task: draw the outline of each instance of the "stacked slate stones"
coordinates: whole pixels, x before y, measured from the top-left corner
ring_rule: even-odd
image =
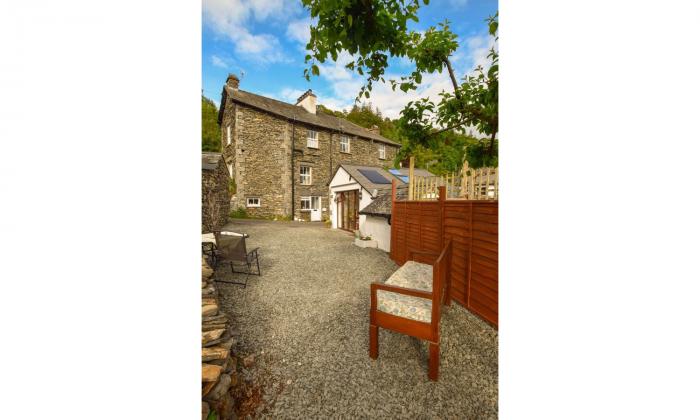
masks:
[[[219,419],[226,419],[235,418],[233,388],[237,384],[236,365],[237,361],[230,351],[235,341],[232,337],[229,319],[224,313],[220,313],[215,285],[212,279],[213,271],[203,258],[202,263],[202,393],[203,397],[202,408],[202,418],[206,419],[212,410],[217,413]]]

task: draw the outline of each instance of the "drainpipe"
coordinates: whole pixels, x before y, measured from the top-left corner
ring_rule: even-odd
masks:
[[[294,166],[295,141],[295,125],[296,117],[294,117],[292,123],[292,133],[291,156],[291,212],[292,220],[296,219],[295,218],[295,197]]]

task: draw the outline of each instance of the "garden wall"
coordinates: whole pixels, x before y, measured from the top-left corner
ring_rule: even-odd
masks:
[[[405,263],[409,249],[439,252],[449,238],[453,240],[453,251],[449,273],[452,284],[451,298],[493,325],[498,327],[498,201],[472,200],[445,200],[444,187],[441,187],[440,199],[436,201],[397,201],[395,192],[392,197],[391,236],[391,248],[390,257],[399,265]]]

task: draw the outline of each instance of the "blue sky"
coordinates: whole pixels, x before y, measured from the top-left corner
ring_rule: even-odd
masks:
[[[203,0],[202,65],[202,87],[205,95],[219,104],[222,87],[229,72],[241,76],[241,89],[291,103],[308,88],[317,94],[319,103],[336,110],[347,109],[352,105],[363,82],[362,77],[343,68],[350,58],[340,56],[337,63],[327,62],[320,66],[321,74],[307,82],[303,76],[305,49],[310,21],[309,12],[302,8],[299,1],[289,0]],[[457,73],[462,77],[478,63],[486,64],[486,55],[492,42],[488,35],[485,19],[497,11],[498,3],[494,0],[432,0],[429,5],[421,7],[418,22],[412,29],[423,30],[449,18],[452,30],[459,36],[460,46],[452,60]],[[441,90],[452,90],[447,74],[424,75],[422,87],[414,92],[391,91],[390,86],[375,85],[369,101],[387,116],[395,118],[407,102],[425,96],[436,98]],[[390,62],[387,79],[407,74],[413,69],[409,61],[395,59]]]

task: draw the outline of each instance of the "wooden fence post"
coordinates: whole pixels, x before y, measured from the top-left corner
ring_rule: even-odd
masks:
[[[409,160],[409,184],[408,199],[409,201],[413,200],[414,192],[413,194],[414,184],[415,186],[414,179],[414,167],[415,161],[413,156],[411,156]]]

